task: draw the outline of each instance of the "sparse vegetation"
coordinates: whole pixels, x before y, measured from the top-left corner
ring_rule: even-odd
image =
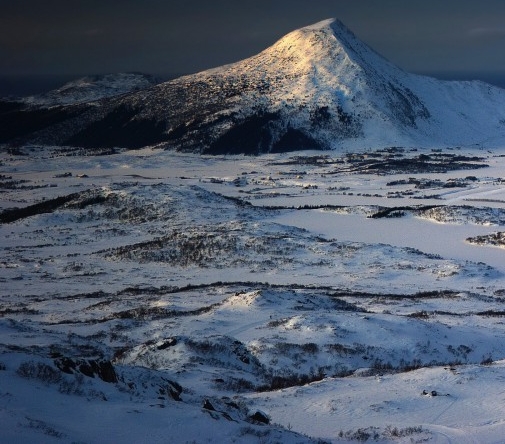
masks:
[[[347,440],[363,442],[372,441],[377,441],[382,439],[393,440],[423,433],[425,431],[421,426],[411,427],[407,427],[402,429],[389,425],[385,429],[382,433],[378,427],[374,427],[360,428],[356,430],[340,431],[338,436]]]
[[[425,430],[420,426],[411,427],[407,427],[402,429],[390,425],[386,427],[386,428],[383,434],[384,437],[389,438],[401,438],[421,433]]]
[[[505,248],[505,232],[497,232],[492,234],[473,237],[470,237],[465,240],[470,243],[480,245],[487,245]]]
[[[103,177],[90,169],[91,159],[65,158],[53,148],[23,147],[26,159],[0,158],[9,174],[0,175],[0,187],[7,206],[31,208],[33,214],[2,225],[4,237],[0,261],[3,294],[0,315],[4,337],[0,367],[5,386],[0,396],[6,409],[20,400],[18,388],[26,384],[63,405],[86,402],[92,412],[105,412],[118,401],[128,407],[128,418],[147,417],[162,408],[173,423],[190,414],[195,425],[233,431],[234,440],[284,442],[287,436],[298,442],[318,442],[318,431],[312,432],[309,419],[299,424],[276,409],[306,409],[307,398],[324,426],[324,436],[339,441],[338,431],[346,419],[358,412],[349,431],[341,431],[341,441],[422,441],[431,432],[398,420],[395,412],[415,411],[420,423],[429,423],[418,403],[430,403],[442,409],[461,396],[461,390],[496,387],[486,375],[502,375],[504,293],[500,266],[452,258],[450,240],[439,235],[448,231],[441,223],[466,224],[465,229],[474,230],[473,224],[504,225],[505,215],[497,199],[493,208],[478,205],[447,205],[446,194],[454,191],[463,200],[466,186],[472,185],[472,193],[501,186],[499,179],[476,175],[457,180],[436,171],[486,161],[482,158],[443,156],[444,151],[412,151],[400,147],[343,155],[332,153],[261,158],[200,158],[196,167],[191,156],[166,153],[155,148],[99,160]],[[447,250],[429,249],[399,237],[390,227],[422,223],[421,218],[437,221],[432,230]],[[22,163],[34,164],[38,149],[59,169],[30,178]],[[492,421],[498,421],[495,393],[488,393],[493,402],[477,403]],[[33,423],[33,431],[64,430],[56,414],[54,422]],[[368,412],[394,423],[384,429],[369,427]],[[185,122],[172,136],[178,139],[203,123]],[[259,407],[264,410],[269,423],[253,418]],[[439,194],[437,204],[413,200]],[[325,109],[314,112],[314,125],[325,118]],[[403,198],[404,205],[392,207],[387,197]],[[32,204],[49,203],[47,214]],[[28,422],[15,417],[20,428]],[[361,230],[366,230],[366,242],[360,239]],[[297,431],[310,431],[313,439]],[[146,161],[150,171],[140,171]]]
[[[59,383],[62,378],[61,372],[51,366],[42,362],[29,361],[21,364],[17,370],[17,374],[22,377],[32,379],[36,379],[41,381],[45,383],[52,384]]]
[[[282,389],[290,387],[302,386],[313,382],[320,381],[326,376],[323,367],[312,373],[308,374],[275,375],[269,376],[268,375],[266,379],[268,380],[267,384],[261,385],[255,389],[260,392],[269,391],[273,391]]]

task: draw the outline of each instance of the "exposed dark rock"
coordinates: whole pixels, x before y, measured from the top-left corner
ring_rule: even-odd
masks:
[[[69,374],[73,374],[76,369],[77,365],[73,360],[67,357],[62,357],[54,360],[54,362],[58,369],[59,369],[63,372]]]
[[[229,414],[225,412],[221,412],[222,416],[223,417],[229,421],[236,422]]]
[[[159,390],[159,394],[164,395],[168,394],[173,400],[178,401],[182,401],[181,397],[180,396],[182,392],[182,388],[178,383],[173,381],[167,380],[167,386],[165,387],[160,387]]]
[[[105,382],[114,383],[118,381],[117,375],[111,362],[106,360],[94,360],[74,359],[66,357],[61,357],[54,360],[56,367],[65,373],[72,374],[76,372],[82,373],[83,375],[94,378],[96,376]]]
[[[214,407],[208,399],[205,399],[202,407],[207,410],[214,411],[215,411],[215,409]]]
[[[83,362],[81,363],[80,363],[78,368],[80,373],[84,374],[84,375],[89,377],[94,378],[95,374],[92,366],[87,362]]]
[[[90,363],[99,378],[106,382],[114,383],[118,381],[117,376],[111,362],[109,361],[96,361],[92,360]]]
[[[176,340],[175,336],[164,341],[159,345],[157,347],[158,350],[163,350],[173,346],[177,344],[177,338]]]
[[[258,410],[252,415],[249,418],[251,421],[262,424],[269,424],[270,422],[270,418],[264,413]]]
[[[181,396],[180,398],[180,393],[178,391],[171,389],[170,388],[169,393],[173,400],[178,401],[178,402],[182,401]]]

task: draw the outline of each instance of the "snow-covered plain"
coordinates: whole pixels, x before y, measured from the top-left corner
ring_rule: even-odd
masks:
[[[505,251],[499,237],[505,223],[505,158],[500,152],[477,149],[414,150],[394,148],[356,153],[308,152],[250,157],[207,157],[146,148],[107,156],[65,156],[51,147],[23,146],[14,154],[0,153],[0,442],[172,443],[201,442],[289,443],[373,441],[384,442],[503,442],[505,431],[505,309]]]

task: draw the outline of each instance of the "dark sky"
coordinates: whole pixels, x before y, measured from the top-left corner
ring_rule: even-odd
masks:
[[[387,58],[407,71],[445,75],[482,77],[505,74],[505,0],[226,0],[0,0],[0,76],[89,74],[125,71],[138,71],[156,74],[189,73],[239,60],[259,52],[291,30],[331,17],[338,17],[359,37]]]

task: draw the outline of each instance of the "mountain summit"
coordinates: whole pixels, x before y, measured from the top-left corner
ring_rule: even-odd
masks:
[[[426,146],[468,145],[472,144],[501,145],[505,144],[505,90],[480,82],[449,82],[407,73],[386,60],[360,40],[338,20],[330,19],[293,31],[259,54],[239,62],[169,81],[140,91],[53,111],[49,126],[37,128],[28,135],[29,140],[44,143],[85,147],[119,147],[136,148],[147,145],[160,144],[168,149],[214,154],[242,153],[255,154],[306,149],[336,149],[344,147],[372,147],[393,145]]]

